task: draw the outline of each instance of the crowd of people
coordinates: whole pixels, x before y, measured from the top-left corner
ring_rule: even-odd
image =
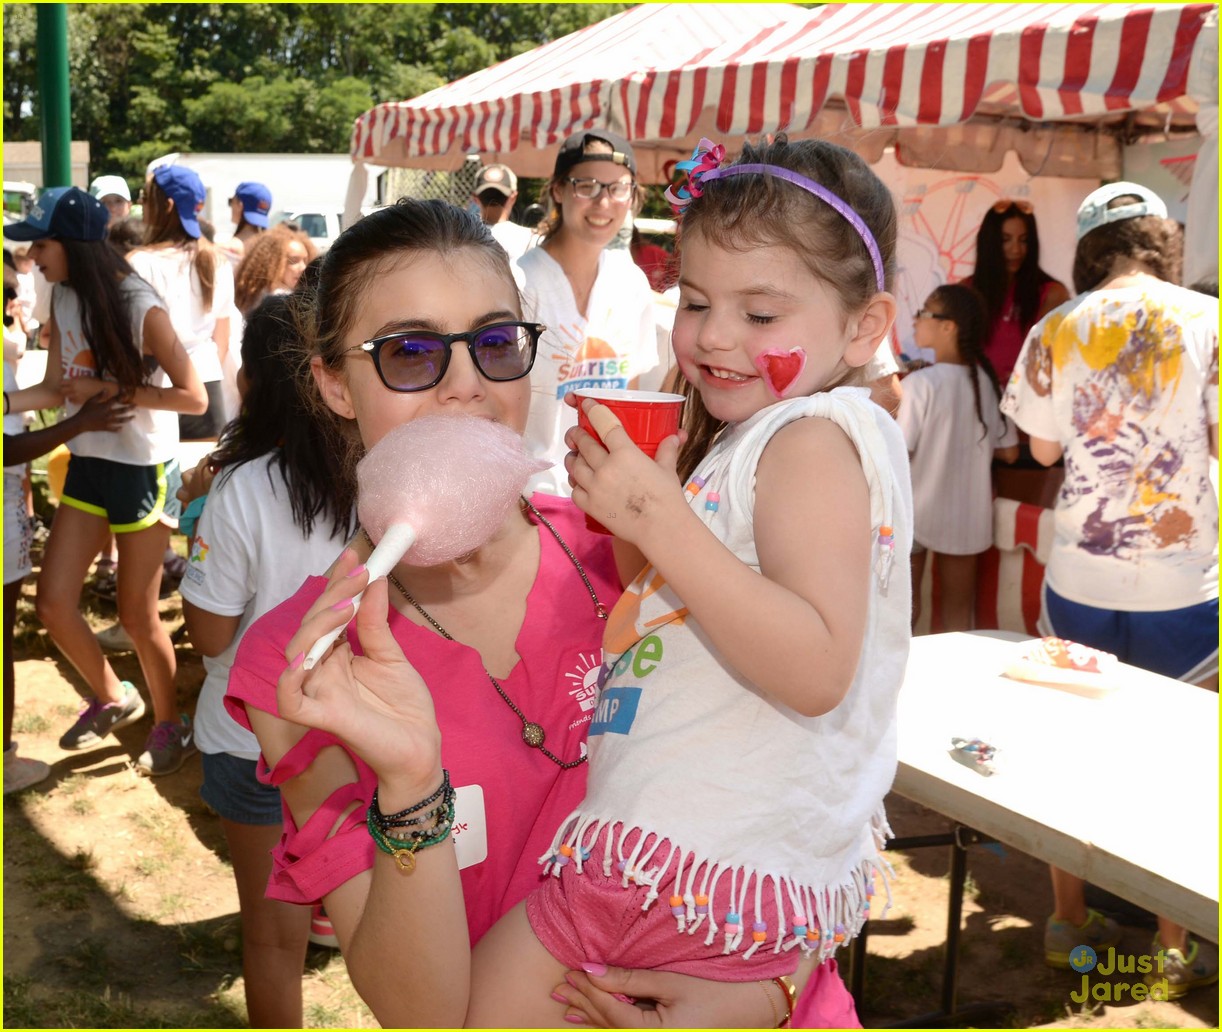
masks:
[[[916,346],[934,361],[905,370],[897,407],[875,404],[892,355],[898,215],[890,191],[858,155],[826,142],[776,139],[733,156],[705,140],[669,191],[680,234],[669,258],[613,246],[643,200],[632,144],[609,130],[584,129],[561,143],[534,230],[514,222],[520,182],[505,164],[481,168],[469,206],[403,199],[352,224],[322,257],[292,225],[268,226],[271,196],[256,182],[234,189],[232,239],[216,242],[200,218],[203,184],[183,165],[160,166],[143,182],[140,244],[125,251],[132,196],[120,176],[45,192],[30,217],[5,229],[51,286],[45,305],[5,289],[5,793],[46,779],[47,764],[16,754],[11,638],[22,581],[31,571],[23,464],[65,442],[71,457],[36,586],[36,614],[91,692],[60,747],[86,749],[154,711],[137,771],[161,777],[202,752],[202,798],[221,820],[239,896],[247,1009],[253,1027],[301,1027],[301,979],[312,909],[324,905],[355,986],[384,1027],[593,1024],[628,1028],[646,1006],[684,1027],[859,1027],[835,961],[887,877],[885,797],[896,771],[896,706],[926,563],[938,569],[940,630],[973,628],[978,559],[993,543],[994,462],[1065,463],[1043,609],[1048,632],[1114,653],[1124,662],[1217,689],[1217,297],[1177,286],[1181,237],[1158,196],[1124,182],[1093,192],[1080,207],[1073,296],[1043,271],[1032,205],[1004,198],[983,216],[972,277],[935,288],[915,314]],[[548,462],[483,546],[453,560],[369,577],[372,536],[359,524],[358,460],[394,429],[421,418],[459,414],[485,417],[521,433],[525,452]],[[173,530],[189,536],[182,613],[206,674],[193,719],[174,711],[174,650],[157,610]],[[648,459],[586,389],[677,390],[685,399],[682,429]],[[78,607],[83,584],[114,538],[118,619],[138,658],[144,686],[118,680]],[[1065,968],[1074,944],[1114,945],[1117,923],[1086,905],[1083,881],[1055,868],[1045,956]],[[1178,993],[1217,979],[1216,949],[1162,918],[1156,939]],[[49,356],[42,384],[18,390],[8,352],[8,323],[40,336]],[[660,350],[647,264],[680,284],[669,348]],[[20,413],[63,406],[62,422],[27,434]],[[182,441],[216,442],[194,469],[178,469]],[[304,659],[315,640],[343,628],[317,664]],[[579,674],[602,656],[596,692]],[[575,426],[581,404],[599,439]]]

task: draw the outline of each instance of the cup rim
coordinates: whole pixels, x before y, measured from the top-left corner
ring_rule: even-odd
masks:
[[[587,398],[598,401],[616,401],[632,403],[657,404],[668,404],[685,401],[684,395],[660,392],[633,390],[622,388],[578,388],[573,391],[578,397]]]

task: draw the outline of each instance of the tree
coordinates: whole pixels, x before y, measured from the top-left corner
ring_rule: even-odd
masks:
[[[347,150],[353,120],[374,103],[409,98],[626,9],[629,4],[475,4],[130,3],[69,5],[69,66],[74,138],[89,140],[93,168],[138,180],[150,159],[168,151],[331,152]],[[12,140],[39,138],[34,5],[29,3],[4,4],[4,138]]]

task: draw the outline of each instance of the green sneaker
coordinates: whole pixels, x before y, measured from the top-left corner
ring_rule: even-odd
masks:
[[[1070,969],[1070,953],[1078,946],[1085,945],[1092,947],[1098,954],[1119,943],[1121,933],[1118,924],[1092,908],[1087,910],[1087,921],[1079,926],[1049,917],[1046,923],[1044,938],[1045,961],[1049,966]]]
[[[1144,976],[1145,983],[1153,989],[1160,988],[1165,980],[1168,1000],[1179,999],[1193,989],[1214,984],[1218,979],[1218,958],[1216,945],[1190,938],[1187,954],[1175,948],[1163,949],[1156,935],[1151,948],[1153,956],[1164,953],[1163,972],[1154,971]]]

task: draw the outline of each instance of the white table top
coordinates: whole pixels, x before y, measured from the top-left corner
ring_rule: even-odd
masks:
[[[1188,927],[1217,942],[1218,934],[1218,694],[1122,664],[1113,693],[1092,699],[1066,689],[1008,679],[999,673],[1023,643],[974,634],[950,633],[914,638],[899,704],[899,768],[894,789],[902,795]],[[980,738],[997,747],[997,775],[985,778],[949,756],[950,737]]]

